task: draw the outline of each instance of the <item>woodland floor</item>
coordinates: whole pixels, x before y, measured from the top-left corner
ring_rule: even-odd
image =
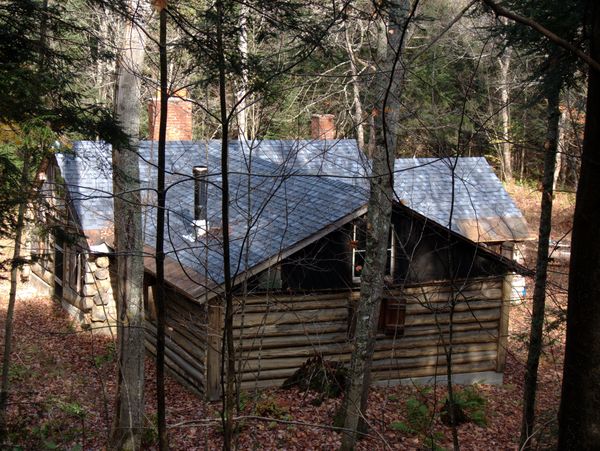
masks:
[[[112,340],[79,331],[60,308],[49,299],[41,298],[26,289],[20,290],[15,317],[15,340],[10,376],[11,386],[9,426],[12,449],[104,449],[111,422],[115,387],[114,344]],[[238,449],[292,450],[337,449],[341,436],[330,428],[339,400],[327,400],[319,404],[315,393],[279,389],[244,395],[241,400],[242,411],[237,445]],[[396,449],[406,450],[433,449],[429,440],[433,437],[438,448],[451,448],[451,431],[439,420],[446,392],[444,388],[395,387],[372,389],[370,397],[368,419],[373,426],[370,436],[358,445],[361,450]],[[476,386],[479,398],[485,400],[485,427],[469,422],[458,427],[462,450],[515,450],[520,426],[522,385],[530,309],[529,300],[512,308],[511,314],[509,348],[504,386]],[[553,265],[547,305],[551,312],[540,370],[540,383],[538,395],[539,423],[544,427],[539,449],[553,449],[561,381],[564,328],[559,320],[566,305],[567,267]],[[207,403],[190,394],[170,377],[167,381],[167,417],[172,450],[221,449],[219,403]],[[152,449],[156,438],[155,415],[154,365],[150,358],[146,360],[146,407],[148,428],[145,439],[147,449]],[[516,186],[510,190],[529,221],[532,234],[537,232],[539,193],[530,188]],[[574,197],[559,193],[555,203],[554,240],[569,232]],[[3,331],[9,285],[4,280],[0,285],[0,325]],[[533,266],[535,258],[534,244],[530,244],[526,254],[528,266]],[[528,297],[532,292],[532,283],[528,281]]]

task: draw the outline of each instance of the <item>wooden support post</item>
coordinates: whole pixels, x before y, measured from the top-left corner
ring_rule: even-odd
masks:
[[[218,401],[221,397],[221,362],[222,340],[223,317],[222,308],[219,297],[211,300],[208,307],[208,316],[207,341],[208,345],[207,350],[206,372],[206,394],[209,401]]]

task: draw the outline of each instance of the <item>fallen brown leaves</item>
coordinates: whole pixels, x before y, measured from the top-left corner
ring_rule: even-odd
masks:
[[[111,422],[115,388],[114,342],[110,338],[92,335],[77,329],[54,301],[30,294],[17,300],[14,351],[12,357],[10,409],[9,423],[12,443],[24,449],[104,449]],[[336,449],[340,444],[340,433],[331,427],[340,399],[328,399],[321,402],[317,393],[292,390],[271,389],[254,393],[244,393],[241,399],[242,410],[238,413],[236,449],[287,450],[309,450]],[[521,415],[521,394],[530,314],[529,302],[512,308],[508,357],[504,386],[479,386],[478,391],[486,399],[487,425],[483,427],[468,422],[458,427],[462,450],[514,450],[517,446]],[[395,425],[408,424],[407,399],[416,398],[435,414],[427,426],[429,434],[435,435],[437,446],[451,448],[451,432],[438,418],[446,394],[444,386],[424,391],[419,387],[396,386],[372,389],[367,417],[371,427],[370,436],[359,443],[358,449],[371,451],[382,449],[421,450],[426,439],[424,434],[399,430]],[[220,403],[208,403],[189,393],[170,377],[167,381],[167,417],[172,450],[212,450],[221,448]],[[551,446],[554,438],[561,380],[564,330],[559,327],[546,335],[545,352],[541,363],[538,402],[540,424],[545,425],[541,443]],[[148,427],[145,437],[145,449],[153,449],[155,441],[155,367],[149,358],[146,363],[146,408]],[[559,287],[566,287],[565,268],[557,268],[551,277],[555,285],[550,302],[557,309],[565,306],[565,293]],[[4,326],[7,283],[1,282],[0,327]],[[528,216],[535,219],[535,203],[523,194],[517,201],[525,204]],[[565,233],[568,201],[557,222]],[[533,287],[528,283],[528,294]]]
[[[95,336],[77,330],[56,304],[45,298],[33,298],[17,302],[15,349],[11,374],[10,425],[13,442],[26,449],[72,449],[78,444],[85,449],[104,449],[111,422],[115,388],[114,346],[110,338]],[[243,410],[239,411],[237,449],[293,450],[336,449],[340,443],[340,434],[330,428],[340,401],[332,398],[319,403],[319,395],[312,392],[275,389],[252,393],[245,393],[242,398]],[[463,450],[501,449],[515,449],[520,421],[520,400],[525,346],[516,338],[511,338],[504,386],[478,386],[479,391],[487,401],[487,427],[480,427],[468,422],[458,429]],[[416,396],[438,413],[444,403],[445,389],[441,386],[425,394],[417,387],[396,386],[373,389],[370,396],[370,406],[367,417],[372,427],[371,436],[360,443],[359,449],[419,449],[423,443],[423,435],[393,430],[391,424],[407,421],[406,400]],[[207,403],[189,393],[173,380],[167,379],[167,411],[172,449],[221,449],[219,403]],[[559,398],[561,344],[548,347],[540,372],[539,405],[544,421],[555,416]],[[146,436],[148,449],[156,436],[153,426],[155,415],[154,365],[149,358],[146,364],[146,407],[149,427]],[[430,432],[439,434],[437,443],[445,448],[451,446],[450,431],[436,416],[431,423]],[[525,304],[513,309],[511,331],[516,332],[526,325],[529,313]]]

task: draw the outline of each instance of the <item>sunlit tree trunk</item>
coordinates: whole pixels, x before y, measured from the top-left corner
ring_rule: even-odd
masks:
[[[559,181],[564,171],[566,165],[564,164],[567,146],[566,139],[566,130],[568,118],[568,110],[566,106],[562,106],[560,113],[560,118],[558,123],[558,127],[557,150],[555,160],[555,165],[553,177],[553,183],[552,187],[554,192],[556,189]]]
[[[117,289],[116,293],[117,315],[118,370],[116,407],[110,445],[115,449],[139,449],[144,425],[144,358],[145,352],[143,322],[144,315],[143,294],[143,251],[138,153],[138,139],[140,123],[140,80],[144,59],[145,33],[141,30],[147,11],[139,2],[134,0],[129,5],[132,18],[124,23],[123,30],[122,49],[119,56],[115,100],[115,113],[121,126],[129,138],[129,144],[118,143],[113,146],[113,160],[114,222],[117,272]]]
[[[248,90],[248,73],[247,69],[248,47],[248,37],[247,22],[249,10],[247,5],[242,4],[240,7],[239,18],[239,23],[240,31],[238,47],[241,59],[241,75],[239,83],[239,88],[237,94],[237,112],[238,134],[238,139],[243,140],[251,138],[248,127],[248,104],[247,100]]]
[[[384,281],[393,197],[393,172],[397,139],[397,129],[404,74],[401,62],[404,35],[408,21],[409,5],[408,0],[391,0],[381,15],[387,19],[387,27],[382,22],[379,36],[377,61],[375,65],[377,69],[371,96],[373,108],[375,141],[373,151],[373,160],[367,218],[367,239],[364,268],[361,275],[361,286],[360,297],[357,309],[353,351],[343,408],[344,428],[353,432],[343,432],[341,450],[354,449],[358,434],[359,424],[366,410],[370,380],[370,372]]]
[[[513,179],[512,158],[512,149],[510,131],[510,105],[509,74],[511,58],[511,49],[507,48],[498,60],[500,71],[500,91],[501,109],[500,113],[502,134],[500,143],[502,158],[502,167],[503,177],[505,181],[509,181]]]
[[[7,408],[9,389],[10,356],[12,349],[13,328],[14,320],[14,312],[16,300],[18,277],[18,273],[21,260],[21,253],[22,241],[24,236],[25,220],[25,214],[27,206],[26,194],[28,191],[28,184],[30,165],[30,155],[26,152],[24,159],[21,175],[20,183],[22,192],[24,193],[23,198],[19,204],[15,232],[13,256],[11,264],[9,297],[5,322],[3,358],[2,363],[2,376],[0,394],[0,441],[4,444],[7,432]]]
[[[350,68],[352,77],[351,81],[353,94],[354,115],[354,123],[356,131],[356,137],[359,149],[365,151],[365,145],[364,124],[362,100],[360,93],[360,85],[358,68],[357,67],[355,54],[350,39],[347,26],[344,31],[345,43],[350,65]]]

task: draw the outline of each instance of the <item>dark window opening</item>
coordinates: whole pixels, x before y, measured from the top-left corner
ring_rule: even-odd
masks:
[[[57,298],[62,298],[63,292],[64,261],[64,256],[63,252],[62,243],[57,241],[55,245],[54,260],[54,293]]]
[[[386,335],[392,336],[398,338],[404,335],[406,312],[406,302],[404,299],[388,298],[382,298],[379,321],[378,330]]]
[[[361,219],[356,221],[353,225],[351,245],[352,249],[352,281],[355,283],[360,283],[360,279],[364,266],[365,260],[367,236],[366,231],[366,219]],[[390,226],[389,240],[385,272],[385,276],[392,276],[394,271],[395,245],[393,226]]]
[[[73,290],[79,294],[82,292],[84,284],[84,273],[83,268],[84,254],[76,252],[73,248],[68,248],[68,279],[69,285]]]
[[[258,291],[277,291],[282,289],[282,283],[281,266],[280,265],[270,267],[266,270],[259,274],[256,279],[256,287]]]
[[[392,297],[384,297],[381,301],[379,319],[377,333],[396,338],[404,336],[406,313],[406,300]],[[356,326],[357,303],[361,301],[357,300],[351,303],[349,308],[348,323],[348,338],[354,337]]]

